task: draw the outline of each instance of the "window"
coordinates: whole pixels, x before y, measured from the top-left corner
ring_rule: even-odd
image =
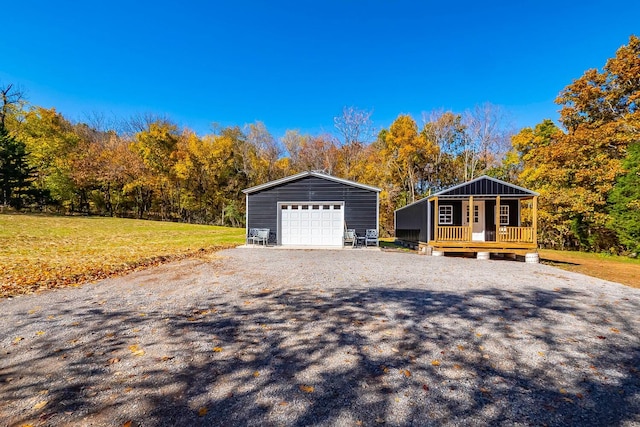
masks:
[[[479,207],[478,205],[474,205],[474,223],[479,223]],[[466,223],[470,222],[469,221],[469,205],[467,205],[466,218]]]
[[[451,205],[440,205],[439,208],[439,224],[444,225],[452,225],[453,223],[453,206]]]
[[[500,225],[508,225],[509,223],[509,206],[507,205],[501,205],[500,208],[500,214],[499,212],[500,220]]]

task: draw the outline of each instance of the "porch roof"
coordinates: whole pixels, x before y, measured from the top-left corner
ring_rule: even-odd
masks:
[[[464,198],[472,196],[482,198],[502,196],[510,198],[527,198],[540,195],[537,193],[528,189],[488,176],[484,175],[469,181],[468,181],[441,191],[430,196],[429,199],[437,198]]]

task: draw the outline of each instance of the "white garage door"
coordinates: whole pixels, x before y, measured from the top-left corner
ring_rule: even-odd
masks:
[[[343,242],[344,222],[344,205],[339,202],[330,203],[325,202],[321,203],[299,203],[281,204],[280,208],[281,218],[280,228],[281,232],[281,245],[318,246],[342,246]]]

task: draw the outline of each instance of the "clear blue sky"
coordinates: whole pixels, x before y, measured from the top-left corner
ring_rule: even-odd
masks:
[[[0,84],[16,83],[24,89],[31,104],[54,107],[71,119],[82,120],[86,113],[98,112],[123,118],[139,113],[164,114],[201,134],[210,132],[212,122],[241,125],[259,120],[277,137],[290,128],[312,133],[333,130],[333,119],[346,105],[374,111],[372,118],[378,127],[388,127],[399,113],[410,113],[419,121],[423,112],[441,108],[461,112],[485,101],[505,107],[518,127],[534,125],[545,118],[558,119],[557,108],[553,101],[559,91],[589,68],[600,68],[632,34],[640,35],[640,1],[560,0],[460,1],[456,2],[388,0],[258,1],[174,1],[158,0],[62,1],[24,0],[3,2],[0,38]]]

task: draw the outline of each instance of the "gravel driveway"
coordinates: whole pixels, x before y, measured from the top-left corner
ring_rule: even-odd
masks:
[[[233,249],[218,253],[214,259],[182,261],[85,286],[0,301],[0,425],[170,426],[175,425],[273,426],[314,425],[366,426],[445,425],[576,425],[640,425],[640,290],[544,266],[506,261],[491,261],[360,250],[332,251]]]

